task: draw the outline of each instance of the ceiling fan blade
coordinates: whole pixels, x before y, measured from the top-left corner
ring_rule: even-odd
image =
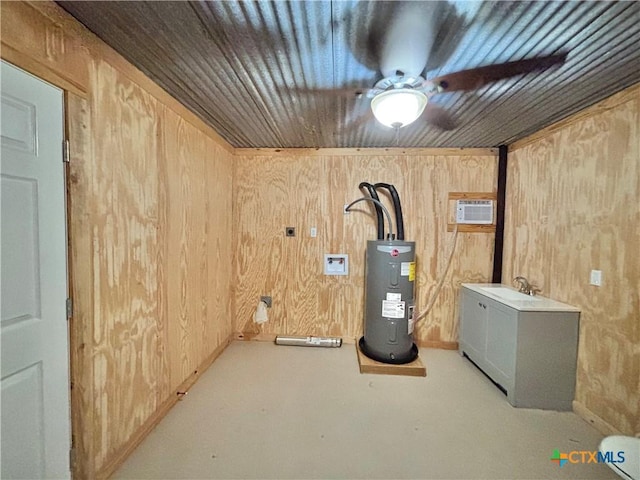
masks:
[[[366,113],[358,117],[353,121],[346,124],[342,130],[343,133],[348,133],[356,129],[374,118],[373,114],[370,109]]]
[[[385,27],[379,53],[380,63],[379,68],[384,77],[390,77],[395,75],[416,77],[420,75],[424,69],[437,33],[436,23],[437,19],[436,11],[439,6],[440,2],[392,2],[395,7],[393,14],[385,19]]]
[[[567,56],[567,52],[549,56],[539,57],[470,69],[439,76],[428,81],[437,86],[442,92],[459,91],[464,91],[476,89],[492,82],[531,72],[544,70],[556,65],[564,64]]]
[[[287,88],[286,91],[294,91],[301,94],[319,95],[350,96],[358,98],[366,94],[369,90],[369,88],[292,88]]]
[[[453,130],[457,126],[451,115],[443,108],[430,102],[426,106],[423,115],[427,123],[445,131]]]

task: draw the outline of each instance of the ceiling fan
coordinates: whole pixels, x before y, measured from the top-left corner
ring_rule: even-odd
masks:
[[[465,70],[427,79],[419,75],[408,75],[396,70],[396,74],[379,80],[365,95],[371,100],[371,111],[376,120],[382,124],[395,129],[399,129],[412,123],[422,115],[428,123],[443,130],[455,129],[455,123],[447,111],[438,105],[428,102],[436,94],[459,91],[471,91],[482,87],[490,83],[516,76],[547,69],[565,63],[567,52],[553,55],[537,57]]]
[[[542,71],[565,62],[568,53],[560,53],[468,69],[427,79],[424,71],[444,64],[471,23],[466,20],[465,14],[458,11],[456,6],[448,2],[364,2],[355,9],[350,24],[345,27],[346,38],[355,57],[369,68],[378,70],[383,76],[370,89],[315,89],[310,91],[320,93],[349,94],[370,99],[371,107],[369,112],[346,126],[347,130],[355,128],[373,117],[380,123],[397,131],[422,117],[429,124],[443,130],[453,130],[456,126],[455,121],[445,109],[429,100],[436,95],[449,92],[472,91],[493,82],[538,71]]]

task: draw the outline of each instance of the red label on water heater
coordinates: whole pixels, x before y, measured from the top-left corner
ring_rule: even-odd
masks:
[[[398,249],[394,249],[392,250],[391,250],[390,254],[392,257],[396,257],[400,254],[399,253]]]

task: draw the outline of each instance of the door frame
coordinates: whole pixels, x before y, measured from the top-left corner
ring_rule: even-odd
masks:
[[[40,63],[36,63],[28,56],[8,50],[9,56],[4,48],[0,53],[0,59],[63,91],[63,138],[68,148],[67,153],[69,161],[63,163],[65,210],[67,297],[72,305],[71,315],[67,317],[68,327],[68,336],[69,408],[71,431],[70,469],[72,478],[84,478],[95,472],[93,450],[92,417],[89,401],[93,393],[93,384],[84,380],[90,380],[93,367],[90,357],[85,351],[85,345],[90,345],[91,337],[90,325],[75,312],[91,311],[79,308],[81,304],[91,302],[93,297],[92,292],[87,301],[83,301],[84,294],[91,291],[91,286],[82,287],[75,282],[75,278],[92,278],[78,273],[89,268],[83,266],[90,257],[90,244],[88,235],[84,234],[71,219],[85,215],[86,209],[81,198],[75,199],[77,191],[87,186],[83,182],[89,179],[80,178],[81,169],[74,168],[74,162],[86,162],[90,153],[89,105],[86,92],[73,88],[71,92],[68,83],[49,67]]]

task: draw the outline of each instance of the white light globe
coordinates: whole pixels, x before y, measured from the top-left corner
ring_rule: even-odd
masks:
[[[386,91],[374,97],[371,102],[372,111],[376,119],[382,124],[392,128],[401,128],[415,121],[423,112],[428,100],[426,95],[419,91],[405,88]]]

